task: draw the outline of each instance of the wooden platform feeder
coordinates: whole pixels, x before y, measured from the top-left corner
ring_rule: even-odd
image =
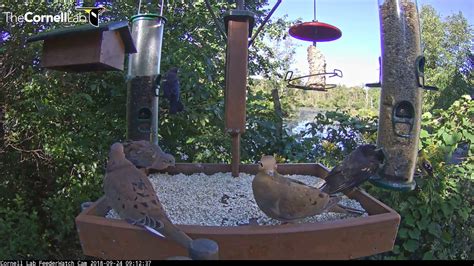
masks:
[[[100,71],[123,70],[124,64],[125,54],[137,52],[126,20],[112,23],[102,24],[98,27],[94,27],[90,25],[84,25],[53,30],[31,37],[26,41],[31,42],[44,40],[41,62],[41,66],[46,68],[63,71],[79,72]]]
[[[392,250],[400,221],[400,216],[393,210],[363,191],[355,191],[347,196],[358,201],[370,216],[316,223],[310,223],[262,226],[258,225],[224,226],[176,225],[192,238],[206,238],[216,241],[219,246],[219,259],[352,259],[371,255]],[[188,255],[186,250],[171,240],[161,238],[154,236],[140,227],[131,225],[123,220],[109,219],[104,217],[110,209],[105,199],[101,198],[76,217],[76,224],[83,251],[85,255],[106,259],[164,259],[174,256],[184,256]],[[219,172],[231,172],[231,164],[199,164],[179,163],[167,173],[172,174],[182,173],[186,174],[203,173],[210,175]],[[319,164],[282,164],[277,167],[282,174],[290,174],[311,175],[324,178],[329,170]],[[258,165],[240,165],[241,172],[256,174]]]

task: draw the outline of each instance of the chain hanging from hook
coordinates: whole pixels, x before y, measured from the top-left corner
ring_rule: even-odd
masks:
[[[163,10],[164,0],[161,0],[160,5],[159,11],[160,9],[159,15],[162,16],[163,16]],[[137,10],[137,15],[140,14],[141,14],[141,12],[142,0],[139,0],[138,11]]]

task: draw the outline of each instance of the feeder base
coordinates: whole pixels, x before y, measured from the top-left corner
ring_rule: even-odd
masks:
[[[376,186],[386,189],[391,190],[397,191],[406,192],[414,190],[416,186],[416,182],[414,180],[411,182],[399,182],[391,181],[386,179],[382,179],[380,176],[376,175],[370,179],[370,182]]]

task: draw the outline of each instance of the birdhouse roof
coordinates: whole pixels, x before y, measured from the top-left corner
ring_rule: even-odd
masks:
[[[100,24],[98,28],[88,24],[75,27],[70,27],[62,28],[40,33],[27,39],[27,42],[32,42],[54,38],[67,36],[77,34],[93,32],[114,31],[119,31],[120,36],[124,43],[126,53],[136,53],[137,51],[132,38],[130,30],[128,25],[128,21],[121,21],[117,22],[112,22]]]

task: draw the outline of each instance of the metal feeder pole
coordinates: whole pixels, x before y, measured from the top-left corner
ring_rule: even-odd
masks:
[[[158,114],[159,108],[158,104],[159,100],[159,78],[162,45],[163,29],[167,19],[162,16],[163,10],[163,0],[161,3],[160,14],[148,13],[150,14],[140,14],[140,6],[139,13],[131,18],[132,30],[132,36],[138,52],[129,55],[127,99],[127,139],[134,140],[149,140],[158,146]]]

